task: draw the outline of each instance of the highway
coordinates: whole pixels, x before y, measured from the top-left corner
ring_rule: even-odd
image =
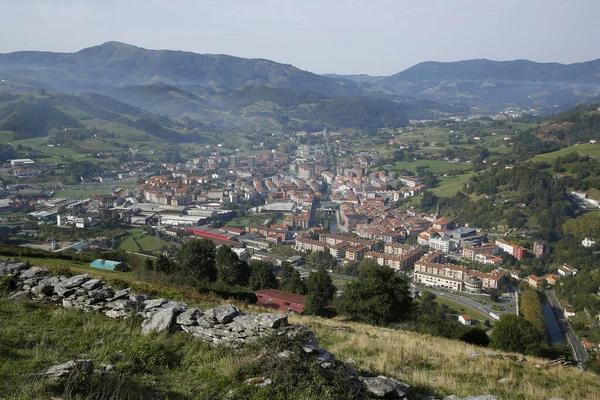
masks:
[[[546,292],[554,313],[563,332],[572,349],[574,356],[580,367],[583,362],[587,360],[588,354],[583,345],[576,336],[571,328],[567,318],[565,317],[563,308],[561,306],[553,290],[549,289]]]

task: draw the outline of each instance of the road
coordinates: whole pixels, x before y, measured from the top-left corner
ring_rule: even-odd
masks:
[[[564,314],[564,311],[553,290],[549,289],[546,292],[554,313],[563,332],[573,351],[574,357],[580,366],[588,358],[588,354],[583,345],[574,333],[567,319]]]
[[[514,300],[514,296],[512,299],[509,306],[505,308],[505,311],[496,311],[489,308],[477,302],[465,297],[457,295],[451,292],[436,290],[435,288],[427,287],[419,287],[411,283],[411,286],[415,287],[418,291],[427,290],[439,296],[445,297],[475,309],[489,316],[493,319],[497,320],[497,318],[491,315],[510,314],[514,313],[514,308],[513,304]]]

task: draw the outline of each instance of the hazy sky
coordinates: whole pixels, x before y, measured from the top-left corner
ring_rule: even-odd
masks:
[[[112,40],[124,42],[151,49],[172,49],[206,53],[220,53],[251,58],[265,58],[319,73],[366,73],[374,75],[390,75],[422,61],[449,61],[477,58],[504,60],[523,58],[538,61],[577,62],[600,58],[600,28],[597,21],[600,14],[600,0],[253,0],[0,0],[0,53],[22,50],[42,50],[71,52]]]

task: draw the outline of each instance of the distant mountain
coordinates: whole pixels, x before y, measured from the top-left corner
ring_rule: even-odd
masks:
[[[523,60],[501,62],[481,59],[455,62],[423,62],[402,72],[372,83],[403,95],[449,103],[459,102],[496,110],[511,106],[526,108],[551,108],[555,106],[565,107],[570,105],[597,101],[597,97],[600,93],[600,59],[587,62],[566,65],[555,63],[539,63]]]
[[[324,74],[324,76],[329,77],[333,79],[348,81],[352,81],[361,84],[365,84],[376,85],[387,77],[385,76],[373,76],[365,74],[342,75],[334,74]]]
[[[51,85],[59,90],[73,92],[100,91],[108,87],[142,86],[163,83],[180,87],[184,89],[192,87],[210,87],[216,90],[234,90],[249,86],[267,85],[287,88],[297,91],[313,91],[329,96],[353,97],[368,94],[354,82],[343,82],[301,70],[293,66],[262,59],[246,59],[226,55],[198,54],[189,52],[165,50],[149,50],[134,46],[117,42],[108,42],[101,45],[87,48],[75,53],[28,52],[18,52],[0,55],[0,74],[6,79],[27,80]]]

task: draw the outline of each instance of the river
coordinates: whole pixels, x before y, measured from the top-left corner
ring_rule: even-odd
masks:
[[[564,335],[552,310],[552,308],[549,302],[546,302],[543,309],[546,320],[546,330],[550,338],[552,344],[566,344],[566,341]]]

